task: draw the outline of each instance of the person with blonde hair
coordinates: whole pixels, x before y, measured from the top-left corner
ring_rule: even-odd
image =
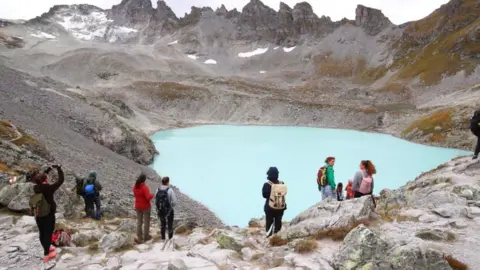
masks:
[[[355,175],[353,181],[352,190],[354,193],[354,197],[357,198],[367,195],[372,195],[374,187],[373,175],[376,174],[376,168],[370,160],[362,160],[360,164],[360,169]]]

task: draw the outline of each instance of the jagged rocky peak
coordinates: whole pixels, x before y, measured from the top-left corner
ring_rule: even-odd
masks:
[[[251,40],[255,40],[260,39],[272,41],[275,39],[276,33],[278,26],[278,21],[277,12],[264,4],[259,0],[251,0],[243,9],[240,15],[238,23],[242,30],[241,37]]]
[[[154,15],[155,19],[160,20],[169,20],[178,21],[178,18],[172,10],[166,3],[165,1],[161,0],[159,0],[157,3],[157,7],[155,12]]]
[[[365,32],[371,35],[376,35],[387,27],[392,25],[391,21],[382,13],[382,11],[377,9],[366,7],[362,5],[358,5],[356,9],[356,13],[355,24],[358,26],[364,28]]]
[[[150,19],[155,10],[152,5],[151,0],[123,0],[121,3],[112,7],[111,12],[113,18],[117,24],[124,25],[134,25],[143,24],[147,23]]]
[[[213,9],[209,7],[203,7],[201,8],[193,6],[191,7],[191,11],[189,14],[185,14],[185,16],[179,20],[182,26],[193,25],[199,22],[203,14],[206,13],[213,12]]]
[[[224,7],[226,6],[222,4],[221,7],[218,8],[215,12],[217,15],[222,16],[226,16],[228,13],[228,11],[226,7]]]
[[[292,13],[293,17],[293,21],[296,26],[300,34],[305,34],[315,30],[319,20],[318,16],[313,12],[313,8],[308,2],[302,2],[295,5]]]

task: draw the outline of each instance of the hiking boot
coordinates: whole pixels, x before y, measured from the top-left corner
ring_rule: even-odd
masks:
[[[474,155],[472,159],[474,160],[478,158],[478,155]]]
[[[140,239],[136,238],[134,238],[134,242],[137,244],[141,244],[144,242]]]

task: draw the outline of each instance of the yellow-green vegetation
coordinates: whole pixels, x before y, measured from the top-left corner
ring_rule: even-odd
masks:
[[[384,76],[386,74],[387,70],[386,66],[382,65],[375,67],[370,67],[363,57],[353,58],[337,59],[333,57],[331,52],[327,52],[316,55],[313,59],[315,67],[316,73],[320,75],[339,78],[353,78],[354,83],[364,84],[368,84],[373,82]]]
[[[182,226],[178,228],[177,228],[175,232],[175,234],[180,235],[190,235],[192,232],[193,231],[186,226]]]
[[[287,244],[288,242],[287,240],[282,238],[278,235],[274,235],[269,238],[269,240],[270,246],[274,247],[278,246],[282,246]]]
[[[408,126],[401,134],[405,136],[415,130],[419,131],[425,136],[430,136],[430,142],[441,142],[445,141],[445,133],[451,130],[453,125],[452,114],[455,110],[453,109],[443,109],[421,118],[415,121]]]
[[[418,77],[424,86],[433,85],[439,83],[443,77],[453,75],[460,71],[465,71],[466,76],[471,74],[480,62],[477,56],[480,52],[480,31],[478,31],[480,24],[480,3],[476,0],[466,0],[458,7],[449,6],[457,3],[450,3],[423,19],[412,23],[406,28],[402,39],[393,44],[392,47],[397,50],[397,59],[391,67],[399,70],[396,79],[412,79]],[[451,10],[454,10],[453,15]]]
[[[451,256],[446,256],[444,255],[443,257],[447,262],[452,269],[455,270],[467,270],[469,269],[467,265],[466,264]]]
[[[296,243],[294,247],[294,251],[298,253],[309,253],[315,251],[318,247],[317,241],[316,241],[312,239],[301,239]]]
[[[14,127],[7,121],[0,121],[0,139],[7,140],[11,140],[17,137],[18,136],[16,132]]]
[[[204,88],[173,82],[136,82],[131,86],[138,92],[147,94],[151,97],[157,97],[163,100],[174,101],[172,100],[184,99],[188,98],[193,99],[204,97],[206,97],[208,90]]]
[[[409,87],[407,87],[404,83],[393,81],[389,81],[387,84],[378,89],[379,92],[389,93],[402,94],[408,94],[409,92]]]

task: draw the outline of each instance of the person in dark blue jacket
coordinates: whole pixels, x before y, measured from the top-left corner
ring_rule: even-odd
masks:
[[[264,184],[262,190],[262,196],[266,199],[264,207],[264,210],[266,218],[266,229],[267,237],[270,237],[271,235],[280,231],[282,227],[282,219],[284,212],[287,208],[285,203],[285,208],[280,210],[276,209],[272,209],[269,205],[269,201],[271,190],[271,186],[270,182],[274,184],[278,184],[281,182],[278,180],[279,174],[279,170],[275,167],[270,167],[267,173],[267,178],[269,181]],[[271,228],[273,224],[273,228]]]

